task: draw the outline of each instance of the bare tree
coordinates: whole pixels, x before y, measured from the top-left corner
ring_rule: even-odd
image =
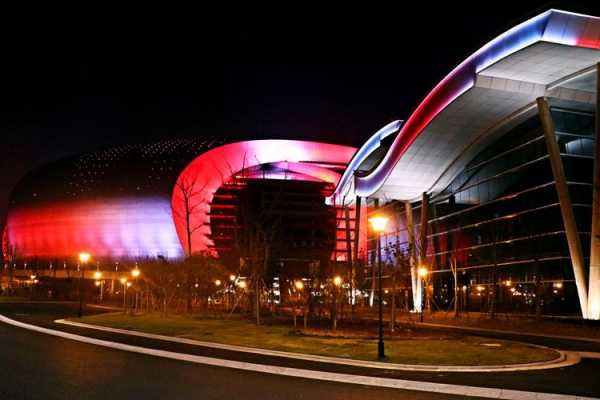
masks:
[[[18,254],[16,246],[11,243],[6,228],[4,229],[3,246],[3,250],[5,269],[7,269],[8,275],[8,290],[9,294],[12,294],[13,288],[13,274],[14,264],[17,259]]]
[[[242,223],[242,228],[236,231],[235,244],[252,280],[254,288],[254,307],[256,323],[260,325],[260,298],[261,286],[270,264],[273,251],[277,246],[276,238],[278,234],[281,221],[277,212],[278,195],[269,206],[256,204],[252,191],[245,190],[240,198],[238,212],[239,217]]]
[[[198,220],[197,216],[203,212],[201,207],[206,203],[206,199],[202,197],[203,192],[207,185],[207,183],[202,184],[198,182],[198,174],[183,174],[177,181],[175,187],[183,205],[183,209],[176,209],[174,206],[172,210],[174,216],[183,222],[185,232],[186,246],[186,259],[183,265],[186,273],[186,280],[185,284],[186,294],[186,310],[188,313],[192,311],[192,295],[193,267],[191,259],[194,255],[193,240],[193,235],[203,226],[203,222]]]

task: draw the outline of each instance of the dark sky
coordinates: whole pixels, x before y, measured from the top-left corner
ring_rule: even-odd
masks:
[[[0,142],[3,148],[0,170],[0,222],[4,217],[11,188],[25,172],[53,159],[110,145],[180,136],[225,136],[235,138],[305,138],[358,145],[379,127],[396,118],[406,118],[422,98],[450,70],[480,46],[512,26],[551,7],[600,15],[599,1],[537,2],[523,1],[512,6],[505,2],[488,2],[440,5],[435,0],[417,7],[367,8],[349,9],[348,2],[337,8],[310,8],[301,3],[286,3],[285,7],[196,13],[186,16],[186,11],[147,19],[140,17],[141,23],[79,20],[76,29],[55,21],[49,26],[30,23],[10,31],[0,64]]]

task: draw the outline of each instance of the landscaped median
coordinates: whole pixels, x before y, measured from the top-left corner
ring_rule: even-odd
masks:
[[[368,361],[377,361],[377,340],[365,330],[347,330],[335,332],[325,329],[296,330],[292,326],[273,322],[258,326],[247,320],[236,318],[230,320],[155,313],[132,316],[120,312],[100,314],[71,320],[88,324],[215,343],[280,351]],[[510,341],[491,339],[469,335],[408,331],[402,331],[387,337],[385,342],[386,358],[385,362],[399,364],[454,366],[488,366],[537,363],[558,359],[560,355],[557,351],[547,348]]]

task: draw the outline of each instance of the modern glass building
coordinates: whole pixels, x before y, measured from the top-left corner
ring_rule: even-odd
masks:
[[[388,125],[375,135],[357,152],[363,161],[351,164],[342,178],[333,197],[340,203],[351,207],[360,199],[368,204],[368,214],[384,214],[392,220],[383,236],[381,251],[386,268],[388,290],[407,307],[420,311],[423,305],[446,309],[458,302],[459,308],[473,310],[582,315],[586,318],[600,319],[600,216],[596,182],[600,182],[596,161],[598,63],[600,59],[600,18],[551,10],[518,25],[486,44],[457,67],[436,86],[403,124]],[[370,233],[367,263],[373,265],[378,251],[374,233]],[[393,285],[391,276],[408,275],[407,279]],[[425,280],[418,276],[419,267],[427,273]]]
[[[241,255],[234,247],[236,232],[248,225],[249,216],[240,214],[239,201],[252,192],[253,203],[288,222],[282,235],[290,245],[277,257],[292,260],[303,256],[345,272],[353,288],[374,289],[376,255],[381,254],[386,267],[385,286],[391,300],[417,311],[429,307],[487,311],[573,315],[600,320],[600,160],[595,140],[599,134],[597,93],[600,56],[600,18],[551,9],[516,26],[481,47],[439,82],[405,121],[392,121],[365,141],[359,149],[341,145],[289,140],[261,140],[240,142],[200,141],[179,144],[167,142],[90,154],[53,164],[28,175],[15,190],[4,237],[4,253],[23,258],[66,258],[84,249],[106,258],[177,257],[208,251],[234,260]],[[367,216],[384,213],[390,220],[379,250],[367,224]],[[426,280],[418,275],[418,268],[427,271]]]

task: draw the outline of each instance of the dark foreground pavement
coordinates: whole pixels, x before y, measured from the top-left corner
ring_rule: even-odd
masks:
[[[121,399],[301,399],[364,399],[368,398],[387,399],[460,399],[461,397],[369,387],[364,386],[316,381],[206,366],[115,350],[54,337],[0,324],[0,399],[48,399],[90,399],[114,400]]]
[[[110,396],[114,399],[127,398],[223,398],[264,399],[307,398],[316,399],[391,398],[450,399],[459,397],[322,382],[199,365],[118,351],[35,333],[0,324],[0,394],[0,398],[61,398],[95,398]],[[600,397],[600,360],[586,360],[572,367],[540,371],[493,373],[432,373],[377,370],[288,359],[199,347],[58,325],[53,323],[53,319],[74,315],[73,305],[35,304],[12,305],[0,304],[0,313],[19,320],[83,335],[147,347],[227,359],[326,371],[423,381],[552,393],[570,394]]]

